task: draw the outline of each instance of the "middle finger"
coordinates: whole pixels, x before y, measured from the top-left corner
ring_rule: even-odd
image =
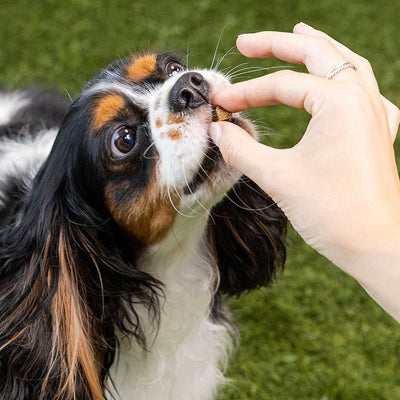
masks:
[[[326,38],[301,35],[283,32],[270,32],[268,31],[251,34],[240,35],[237,40],[237,47],[246,57],[261,58],[276,58],[293,63],[304,64],[310,73],[324,78],[328,72],[338,64],[346,60],[343,54]],[[359,75],[353,69],[349,68],[342,71],[338,76],[341,80],[348,79],[359,80]]]

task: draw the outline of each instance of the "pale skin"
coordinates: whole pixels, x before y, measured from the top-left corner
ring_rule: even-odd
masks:
[[[379,305],[400,322],[400,183],[395,161],[393,145],[400,121],[400,110],[381,95],[369,62],[322,32],[301,23],[294,27],[293,33],[265,32],[238,36],[237,47],[246,57],[263,58],[276,58],[293,63],[305,64],[308,74],[287,70],[274,73],[227,87],[214,96],[213,101],[233,113],[255,107],[283,104],[304,109],[313,116],[299,144],[287,149],[276,149],[260,144],[239,127],[228,122],[212,123],[210,134],[220,149],[226,162],[253,179],[282,209],[296,230],[308,244],[358,281]],[[346,69],[330,80],[324,78],[332,67],[344,61],[350,61],[358,70]]]

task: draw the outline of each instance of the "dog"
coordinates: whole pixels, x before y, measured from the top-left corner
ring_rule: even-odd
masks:
[[[208,128],[215,111],[210,99],[215,92],[230,84],[223,74],[215,70],[189,69],[173,53],[147,53],[115,61],[90,81],[72,103],[50,89],[0,90],[0,398],[6,400],[95,400],[106,399],[165,400],[213,400],[224,381],[224,367],[237,335],[223,298],[269,285],[285,260],[287,219],[275,203],[253,182],[226,164],[208,136]],[[256,126],[239,113],[234,113],[231,120],[257,138]]]

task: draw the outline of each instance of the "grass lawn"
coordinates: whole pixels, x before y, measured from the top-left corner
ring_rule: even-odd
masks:
[[[234,45],[236,34],[261,30],[290,30],[300,19],[328,32],[371,61],[384,95],[400,105],[400,2],[393,0],[335,0],[308,1],[304,0],[243,0],[239,2],[216,0],[150,2],[142,0],[66,0],[0,0],[0,83],[16,86],[45,81],[73,95],[100,69],[116,58],[147,49],[176,50],[185,57],[188,50],[190,65],[209,67],[220,32],[225,28],[218,56],[222,55]],[[233,358],[228,372],[234,382],[220,393],[219,400],[305,399],[309,400],[354,399],[400,399],[400,327],[371,300],[357,284],[304,244],[293,231],[286,271],[273,288],[259,291],[230,300],[242,334],[242,346]],[[252,115],[263,127],[265,142],[280,147],[290,146],[297,142],[308,121],[308,116],[302,111],[277,106],[273,108],[252,111]],[[224,58],[220,68],[228,68],[249,60],[235,53]],[[277,66],[285,63],[269,60],[251,60],[250,65]]]

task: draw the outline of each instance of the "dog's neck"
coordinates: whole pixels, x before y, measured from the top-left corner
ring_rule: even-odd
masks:
[[[152,338],[152,345],[149,352],[144,352],[136,345],[123,340],[121,344],[121,355],[119,365],[114,364],[111,376],[116,382],[123,400],[133,398],[140,400],[172,398],[176,400],[190,399],[197,400],[210,398],[224,381],[222,366],[227,360],[227,355],[231,345],[230,329],[221,322],[213,321],[210,314],[213,305],[216,283],[216,269],[207,244],[206,229],[207,218],[203,217],[192,218],[189,223],[186,217],[180,216],[176,222],[174,230],[160,243],[147,251],[140,260],[140,268],[156,277],[163,283],[165,297],[162,301],[159,330],[155,329],[153,324],[146,318],[145,309],[142,313],[146,338]],[[166,390],[170,395],[166,396]]]
[[[157,340],[161,340],[162,334],[168,335],[168,329],[164,330],[166,324],[171,325],[180,325],[179,334],[184,336],[186,331],[201,321],[209,314],[214,296],[214,289],[216,285],[216,269],[207,243],[206,230],[207,218],[197,216],[193,218],[179,216],[173,229],[163,241],[149,249],[139,260],[139,268],[155,277],[162,282],[165,298],[161,300],[161,324]]]

